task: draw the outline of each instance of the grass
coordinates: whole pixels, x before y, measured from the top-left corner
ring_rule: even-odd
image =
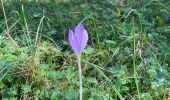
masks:
[[[138,100],[142,99],[141,98],[140,95],[139,84],[138,79],[139,79],[137,70],[136,69],[136,44],[135,40],[136,42],[135,35],[135,31],[134,27],[135,29],[134,22],[133,20],[132,32],[133,38],[133,60],[134,74],[135,82],[137,90],[138,96]]]
[[[9,1],[4,1],[4,10],[1,2],[0,19],[0,92],[1,90],[0,97],[4,99],[16,100],[21,99],[25,100],[29,99],[34,100],[78,100],[79,96],[79,92],[78,69],[75,55],[74,55],[68,42],[68,29],[71,28],[73,29],[78,23],[82,22],[89,34],[89,42],[82,56],[83,91],[83,100],[118,100],[122,99],[129,100],[133,99],[142,100],[165,100],[169,97],[170,69],[170,44],[169,46],[170,38],[169,31],[170,23],[170,10],[169,1],[161,0],[144,0],[140,1],[130,0],[126,0],[122,2],[118,2],[111,0],[58,0],[49,0],[48,2],[40,1],[37,2],[24,0],[20,1],[15,0]],[[6,12],[5,17],[4,16],[4,11]]]

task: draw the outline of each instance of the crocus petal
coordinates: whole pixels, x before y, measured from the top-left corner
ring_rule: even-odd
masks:
[[[79,44],[78,51],[80,53],[82,53],[83,49],[84,49],[86,44],[84,43],[87,43],[83,41],[86,40],[86,36],[84,39],[84,36],[88,35],[87,34],[87,31],[86,34],[86,35],[83,34],[84,31],[86,31],[84,27],[81,23],[77,25],[75,29],[75,35],[77,43],[78,46]],[[87,36],[87,37],[88,37],[89,36]]]
[[[77,50],[79,54],[81,54],[83,49],[82,50],[81,45],[83,37],[82,35],[84,34],[82,34],[84,30],[85,30],[83,25],[81,23],[77,25],[75,29],[75,39],[78,47]]]
[[[80,55],[82,53],[80,45],[81,45],[81,41],[79,37],[76,35],[74,35],[74,38],[77,48],[76,47],[77,51],[76,53]]]
[[[81,23],[77,25],[75,29],[75,34],[79,39],[79,45],[80,45],[82,38],[82,34],[83,30],[85,30],[83,25]]]
[[[75,39],[75,37],[72,30],[69,29],[69,41],[71,45],[71,46],[75,53],[79,52],[76,50],[78,49]]]
[[[75,29],[75,36],[76,34],[79,38],[81,36],[84,29],[84,27],[81,23],[77,25]]]
[[[86,30],[83,30],[82,35],[81,46],[80,44],[81,51],[83,51],[87,44],[88,40],[88,34]]]

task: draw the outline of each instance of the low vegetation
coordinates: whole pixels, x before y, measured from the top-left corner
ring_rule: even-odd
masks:
[[[136,99],[140,100],[165,100],[170,98],[170,76],[170,2],[167,0],[90,0],[53,0],[45,1],[13,0],[9,1],[5,0],[1,0],[0,12],[0,92],[1,90],[0,97],[4,100],[79,100],[79,90],[78,69],[76,57],[71,48],[68,39],[68,28],[74,29],[78,23],[82,22],[88,32],[89,38],[88,44],[85,49],[82,55],[83,93],[83,100],[117,100],[121,99],[130,100]]]

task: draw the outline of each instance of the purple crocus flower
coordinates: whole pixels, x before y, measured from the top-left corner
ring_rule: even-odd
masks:
[[[87,44],[88,38],[88,34],[86,30],[82,24],[81,23],[77,25],[74,31],[73,33],[73,31],[69,29],[69,41],[71,45],[72,48],[77,56],[80,56],[82,53],[84,49]]]
[[[77,25],[74,31],[74,34],[73,31],[69,29],[69,41],[71,45],[71,46],[75,53],[77,57],[79,71],[79,75],[80,91],[80,99],[78,100],[82,100],[83,94],[82,78],[81,62],[81,55],[84,49],[87,44],[88,39],[88,35],[87,32],[82,24],[81,23]]]

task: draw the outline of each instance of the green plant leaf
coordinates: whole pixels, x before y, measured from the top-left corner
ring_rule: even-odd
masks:
[[[1,89],[5,86],[3,82],[0,81],[0,89]]]
[[[87,48],[83,51],[83,52],[88,55],[93,54],[95,52],[94,48],[89,47]]]
[[[96,78],[92,77],[87,77],[86,80],[87,82],[92,83],[97,83],[97,82]]]
[[[65,98],[68,100],[78,100],[79,94],[79,93],[72,89],[70,90],[66,93]]]
[[[27,85],[22,85],[21,89],[22,91],[22,93],[27,93],[31,92],[31,86]]]

